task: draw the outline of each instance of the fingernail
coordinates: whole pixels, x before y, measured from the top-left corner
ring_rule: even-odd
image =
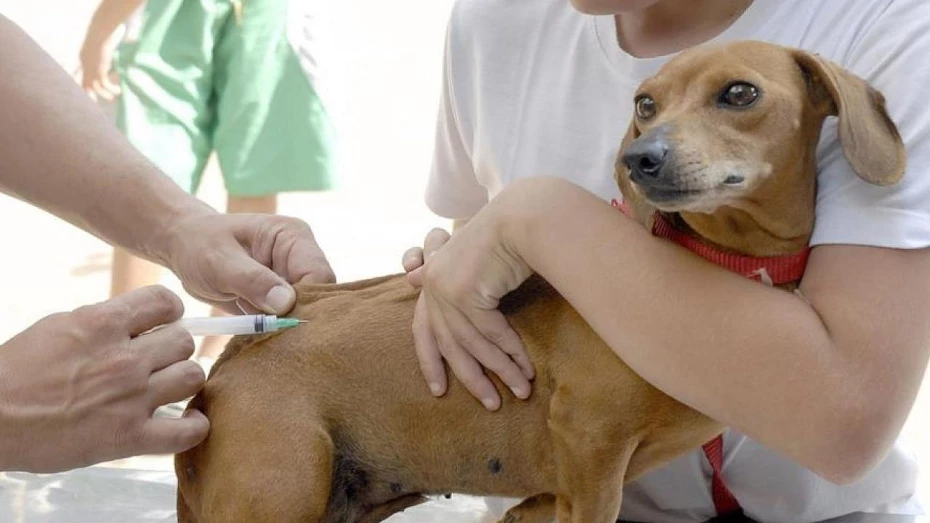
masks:
[[[434,396],[440,396],[442,393],[442,389],[439,383],[435,382],[430,382],[429,387],[431,391]]]
[[[494,410],[496,406],[496,404],[493,398],[483,398],[482,402],[486,409],[490,410]]]
[[[525,399],[528,395],[523,388],[514,386],[516,387],[511,387],[511,390],[513,394],[517,397],[521,399]]]
[[[293,292],[290,288],[282,286],[276,286],[270,290],[266,296],[266,305],[276,312],[284,312],[291,308],[293,301]]]

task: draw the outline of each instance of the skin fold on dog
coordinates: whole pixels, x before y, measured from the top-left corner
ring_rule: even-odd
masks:
[[[494,377],[504,402],[497,412],[488,412],[453,378],[446,396],[436,399],[427,391],[416,360],[411,329],[416,293],[401,274],[345,284],[300,286],[294,316],[308,320],[306,325],[273,335],[235,338],[212,370],[204,390],[190,402],[211,419],[211,435],[200,445],[176,456],[178,518],[181,523],[244,522],[373,523],[426,500],[425,495],[456,493],[525,498],[502,519],[507,522],[614,523],[621,509],[621,485],[714,438],[725,427],[656,390],[628,368],[556,291],[536,275],[502,301],[501,309],[521,337],[537,370],[533,394],[528,400],[515,400]],[[845,156],[860,178],[875,185],[895,184],[904,174],[905,150],[879,93],[840,67],[803,51],[757,42],[739,42],[720,47],[700,47],[680,54],[640,87],[633,119],[617,160],[616,179],[635,217],[649,228],[657,212],[678,228],[719,249],[755,256],[787,255],[806,249],[813,229],[816,182],[815,153],[824,119],[835,115]]]

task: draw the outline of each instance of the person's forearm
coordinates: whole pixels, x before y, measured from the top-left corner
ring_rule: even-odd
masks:
[[[745,433],[837,482],[851,481],[875,464],[894,439],[917,392],[927,355],[916,350],[908,361],[889,364],[892,359],[882,340],[848,340],[856,336],[837,334],[819,311],[799,297],[734,275],[648,233],[641,226],[577,187],[558,181],[554,190],[545,189],[546,182],[530,182],[508,196],[512,198],[510,207],[525,209],[503,235],[528,265],[552,283],[632,369],[669,395]],[[852,321],[861,323],[869,318],[834,302],[826,319],[854,316]],[[873,322],[895,321],[872,313]]]
[[[22,31],[6,18],[0,16],[0,102],[4,105],[0,115],[0,191],[38,206],[107,241],[157,261],[160,253],[152,252],[150,240],[180,218],[191,213],[212,212],[208,207],[186,193],[136,151],[59,66]]]
[[[122,24],[143,4],[145,0],[102,0],[92,16],[87,33],[87,43],[98,45],[102,44],[112,36],[118,27]]]

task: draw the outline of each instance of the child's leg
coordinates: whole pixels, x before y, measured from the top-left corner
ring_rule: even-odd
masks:
[[[275,214],[277,210],[277,201],[278,199],[276,193],[264,196],[229,196],[227,206],[227,212],[231,214],[241,213],[244,214]]]
[[[227,206],[227,212],[231,214],[235,213],[254,214],[275,214],[277,209],[277,195],[272,195],[253,197],[229,196]],[[208,336],[203,339],[194,357],[217,359],[222,352],[230,338],[229,336]],[[221,316],[226,314],[223,310],[214,307],[210,313],[215,316]]]
[[[313,86],[312,78],[305,69],[295,47],[288,37],[296,33],[290,22],[303,19],[294,9],[301,6],[299,2],[270,1],[244,3],[240,18],[230,11],[224,11],[224,20],[215,36],[214,57],[214,89],[217,117],[213,140],[229,197],[227,213],[275,213],[277,209],[277,194],[282,192],[327,190],[332,186],[331,124],[327,112]],[[222,353],[227,337],[204,338],[197,356],[213,358]],[[217,309],[213,314],[224,314]]]
[[[121,249],[114,249],[111,270],[111,281],[110,296],[113,297],[138,288],[158,283],[162,271],[161,267],[144,259],[138,258]]]
[[[119,45],[116,63],[121,90],[117,103],[116,125],[131,143],[164,173],[186,191],[195,192],[211,149],[211,133],[214,117],[210,102],[212,95],[212,51],[204,51],[212,46],[215,21],[211,11],[199,3],[182,0],[160,0],[146,3],[134,38]],[[159,281],[161,270],[156,265],[134,257],[123,251],[115,250],[111,275],[111,296]]]
[[[217,121],[213,142],[229,194],[235,196],[256,196],[298,191],[322,191],[334,186],[333,129],[328,112],[316,88],[318,56],[312,55],[312,28],[307,25],[318,18],[302,11],[313,8],[316,2],[258,1],[244,3],[241,20],[229,17],[217,38],[214,69]]]

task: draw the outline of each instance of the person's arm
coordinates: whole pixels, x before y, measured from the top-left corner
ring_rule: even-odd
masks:
[[[233,301],[242,298],[259,310],[281,314],[291,310],[296,296],[291,284],[306,279],[323,283],[336,279],[306,222],[280,216],[222,215],[184,191],[158,170],[130,144],[46,53],[10,21],[0,16],[0,142],[0,191],[42,208],[109,242],[174,270],[192,295],[236,314],[240,309]]]
[[[815,247],[800,289],[809,303],[794,295],[749,281],[710,264],[684,250],[654,237],[577,187],[555,180],[536,180],[525,185],[515,208],[524,214],[523,226],[505,229],[505,240],[527,263],[559,289],[617,354],[641,376],[672,396],[778,450],[837,483],[852,481],[876,464],[897,437],[919,389],[930,351],[930,249],[902,250],[836,245]]]
[[[179,217],[196,213],[205,214],[215,212],[186,193],[135,150],[49,56],[8,19],[0,17],[0,100],[3,106],[0,116],[0,159],[0,191],[40,207],[109,242],[117,244],[135,253],[157,261],[159,256],[146,247],[154,236],[170,227]]]
[[[142,6],[145,0],[102,0],[95,11],[92,17],[80,51],[81,71],[81,84],[85,91],[92,95],[108,100],[119,94],[119,88],[111,81],[109,76],[112,63],[112,51],[113,45],[112,38],[119,27],[128,20],[131,15]]]
[[[851,482],[873,467],[894,441],[914,401],[930,352],[930,249],[903,250],[837,245],[815,247],[801,289],[808,302],[794,294],[770,288],[717,267],[675,245],[650,235],[642,227],[581,188],[560,179],[536,178],[514,182],[433,255],[426,267],[424,289],[431,327],[414,321],[419,347],[429,335],[446,342],[442,352],[468,389],[480,391],[482,373],[471,374],[473,359],[463,367],[466,351],[483,363],[485,346],[494,343],[511,355],[519,352],[496,310],[497,300],[528,277],[532,268],[556,287],[605,341],[638,374],[669,395],[775,449],[835,483]]]

